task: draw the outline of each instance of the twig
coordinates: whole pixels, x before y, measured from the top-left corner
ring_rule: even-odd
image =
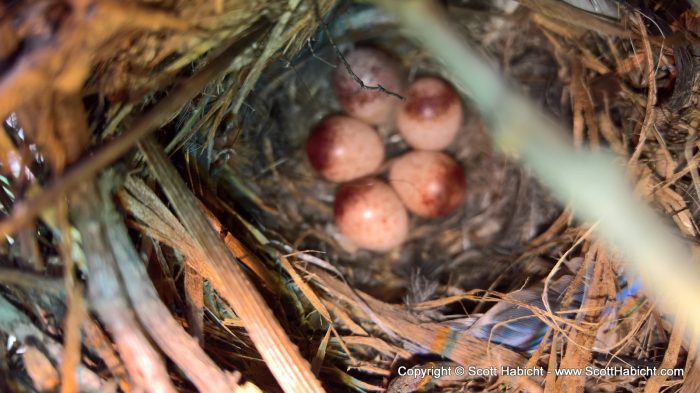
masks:
[[[200,209],[198,202],[168,159],[163,149],[150,136],[138,144],[154,174],[172,205],[184,227],[188,229],[196,244],[206,256],[212,275],[209,279],[222,296],[240,317],[251,339],[282,388],[286,392],[324,392],[321,384],[311,371],[309,363],[302,357],[275,318],[272,312],[259,293],[239,266],[236,260]]]
[[[673,327],[669,341],[668,346],[659,369],[664,369],[668,370],[675,366],[678,361],[679,353],[682,349],[686,327],[686,315],[681,311],[673,325]],[[668,376],[667,376],[662,373],[654,375],[648,380],[643,393],[652,393],[661,391],[663,383],[667,380]]]
[[[583,104],[585,92],[583,92],[584,87],[583,86],[583,66],[578,59],[572,59],[571,72],[570,92],[573,118],[572,126],[573,132],[573,143],[576,148],[580,148],[583,146],[584,136],[584,127],[587,125],[584,120],[584,104]]]
[[[139,179],[130,176],[125,184],[126,188],[131,194],[122,191],[117,194],[124,209],[141,222],[132,224],[144,234],[166,245],[183,253],[186,263],[199,273],[207,277],[212,276],[211,270],[207,262],[207,258],[195,244],[186,230],[163,202]],[[252,271],[267,289],[272,290],[277,287],[275,278],[264,267],[261,261],[229,232],[224,238],[224,242],[246,267]],[[221,225],[215,217],[202,206],[216,231],[220,233]]]
[[[641,128],[639,141],[629,161],[630,166],[635,165],[640,156],[646,140],[654,125],[655,117],[654,107],[656,103],[656,78],[655,73],[656,71],[653,59],[653,54],[648,37],[646,28],[642,19],[641,13],[637,13],[637,22],[640,28],[646,61],[647,77],[648,90],[645,117]]]
[[[330,67],[335,69],[336,67],[337,69],[337,65],[330,62],[321,57],[316,54],[314,49],[313,48],[313,44],[311,43],[311,39],[307,39],[307,46],[312,56],[313,57]]]
[[[579,368],[584,369],[590,362],[596,338],[596,334],[600,326],[600,321],[608,294],[604,285],[609,262],[606,257],[604,251],[599,251],[600,246],[597,242],[592,245],[590,250],[587,254],[592,254],[592,261],[593,265],[591,274],[589,278],[583,278],[586,283],[572,283],[572,285],[586,286],[585,298],[581,300],[581,308],[577,320],[582,319],[591,324],[582,324],[582,331],[571,330],[569,343],[574,342],[579,345],[567,345],[565,353],[561,361],[561,367],[570,369]],[[580,376],[557,377],[556,386],[557,391],[577,392],[584,389],[585,377]],[[588,268],[585,264],[578,270],[587,276]],[[586,254],[586,260],[590,257]]]
[[[695,147],[697,141],[700,136],[694,128],[689,129],[690,134],[685,144],[684,149],[684,153],[686,160],[689,164],[693,159],[693,154],[692,152]],[[698,171],[698,167],[696,166],[691,166],[690,171],[691,176],[693,185],[697,200],[700,201],[700,171]]]
[[[96,311],[100,318],[110,330],[118,351],[133,382],[136,390],[141,389],[150,393],[175,393],[175,389],[170,380],[164,361],[140,328],[119,284],[115,261],[98,219],[102,209],[95,191],[90,189],[93,184],[87,183],[76,196],[72,205],[72,214],[76,225],[84,240],[83,247],[90,273],[88,294],[92,308]]]
[[[363,89],[367,90],[378,91],[395,97],[403,101],[405,98],[401,95],[395,92],[388,90],[381,85],[371,86],[366,85],[354,72],[351,67],[351,66],[338,47],[327,25],[320,12],[317,0],[311,0],[313,3],[315,15],[317,18],[327,36],[329,42],[341,60],[346,70],[357,84]]]
[[[160,299],[137,252],[134,248],[124,225],[110,201],[110,195],[113,176],[105,176],[100,183],[102,198],[102,224],[117,263],[117,267],[122,278],[128,295],[139,319],[149,333],[149,335],[170,359],[182,369],[200,391],[225,393],[236,389],[229,384],[228,377],[204,352],[195,339],[186,333]]]
[[[38,274],[21,271],[16,269],[4,268],[0,267],[0,283],[7,285],[17,285],[23,287],[39,290],[56,294],[60,294],[64,293],[64,288],[62,280],[45,277]]]
[[[64,345],[66,354],[60,365],[61,377],[61,393],[73,393],[78,391],[76,370],[81,358],[81,329],[82,321],[85,316],[85,311],[83,287],[76,279],[74,270],[75,266],[74,259],[71,252],[73,245],[70,227],[68,221],[68,209],[67,202],[62,198],[56,210],[56,221],[61,234],[59,246],[59,250],[64,266],[63,272],[66,292],[67,312],[64,323]]]
[[[201,346],[204,346],[204,278],[192,266],[188,265],[184,267],[184,284],[186,307],[186,315],[189,326],[190,334],[196,338]]]
[[[82,330],[84,337],[84,342],[85,346],[99,357],[107,367],[109,371],[118,381],[120,388],[126,393],[132,393],[132,388],[129,379],[122,361],[116,352],[113,345],[110,341],[105,333],[99,325],[91,318],[88,317],[83,319]]]
[[[690,370],[686,373],[683,386],[680,391],[682,393],[692,393],[700,391],[700,362],[696,357]]]
[[[60,365],[61,379],[61,393],[73,393],[79,391],[77,380],[77,366],[80,362],[81,354],[81,337],[80,330],[81,322],[85,315],[85,311],[82,286],[80,285],[73,285],[69,290],[67,298],[68,300],[68,311],[64,323],[64,340],[65,356]]]

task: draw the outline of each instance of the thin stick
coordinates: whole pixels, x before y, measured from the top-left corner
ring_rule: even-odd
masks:
[[[0,267],[0,283],[7,285],[15,285],[19,286],[56,294],[64,293],[64,286],[61,280],[42,276],[38,274],[26,272],[20,270],[9,268],[4,268]]]
[[[60,393],[73,393],[79,391],[76,372],[81,356],[81,333],[80,328],[85,314],[85,310],[82,285],[75,278],[74,267],[75,263],[70,251],[73,247],[70,228],[68,221],[68,209],[67,202],[62,199],[56,210],[56,219],[62,235],[60,239],[59,250],[64,266],[64,276],[67,304],[67,314],[64,321],[64,341],[65,355],[60,364],[61,378]]]
[[[111,333],[120,356],[134,384],[134,389],[152,393],[175,393],[176,389],[171,381],[164,361],[142,330],[121,287],[114,257],[98,219],[102,208],[93,183],[85,183],[74,196],[71,202],[71,215],[84,240],[83,247],[90,275],[88,286],[88,296],[90,305]]]
[[[324,19],[323,19],[319,9],[317,0],[313,0],[315,15],[322,27],[327,37],[329,42],[338,55],[346,70],[357,84],[361,87],[361,89],[377,91],[393,96],[403,101],[405,98],[401,95],[395,92],[388,90],[381,85],[371,86],[365,84],[354,72],[351,66],[336,44]]]
[[[646,61],[648,90],[645,116],[640,133],[640,138],[632,156],[629,161],[630,166],[634,165],[640,156],[646,140],[653,128],[655,117],[654,107],[656,103],[656,80],[655,74],[656,70],[654,65],[653,54],[644,22],[641,17],[641,13],[636,13],[637,21],[640,27],[645,55]]]
[[[101,187],[103,212],[101,221],[117,264],[117,268],[124,282],[127,296],[131,299],[136,315],[155,343],[191,380],[200,391],[225,393],[236,389],[230,383],[227,376],[202,349],[195,338],[189,335],[175,319],[160,298],[141,260],[128,235],[126,227],[109,199],[109,185],[113,182],[106,180],[111,178],[106,176]]]
[[[686,327],[686,321],[684,313],[682,311],[678,316],[678,317],[673,326],[667,349],[664,355],[664,357],[659,368],[663,370],[669,370],[677,364],[680,351],[682,350],[684,334]],[[662,373],[654,375],[648,380],[643,393],[652,393],[662,391],[662,388],[668,377]]]
[[[198,246],[206,256],[212,275],[210,279],[216,288],[241,319],[251,339],[282,388],[286,392],[324,392],[322,386],[311,370],[309,363],[303,358],[275,318],[271,310],[255,287],[240,267],[237,260],[223,242],[199,207],[198,201],[184,182],[162,149],[150,136],[138,143],[154,174],[185,228],[187,228]]]

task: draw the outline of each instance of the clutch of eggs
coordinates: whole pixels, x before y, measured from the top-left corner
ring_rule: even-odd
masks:
[[[458,162],[446,154],[438,152],[451,144],[462,125],[463,111],[461,100],[454,88],[441,78],[429,76],[419,77],[409,85],[404,102],[385,92],[363,88],[340,62],[334,77],[334,91],[346,115],[332,115],[325,118],[314,128],[306,143],[306,151],[312,167],[326,180],[342,183],[336,191],[334,202],[334,221],[340,232],[359,247],[376,251],[388,251],[404,242],[408,233],[408,210],[420,217],[428,218],[443,217],[454,211],[463,201],[466,188],[464,171]],[[370,47],[359,47],[345,54],[345,58],[355,75],[367,86],[381,86],[390,91],[402,93],[402,72],[396,61],[384,52]],[[392,162],[389,171],[389,184],[371,175],[379,169],[385,157],[384,142],[372,125],[387,126],[394,125],[407,143],[416,150],[404,154]]]

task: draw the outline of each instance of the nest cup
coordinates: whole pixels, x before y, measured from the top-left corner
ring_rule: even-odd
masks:
[[[631,0],[441,0],[377,2],[401,14],[406,32],[385,12],[358,1],[5,1],[0,3],[0,113],[5,117],[0,137],[0,391],[542,391],[700,392],[700,363],[696,362],[699,295],[695,285],[700,252],[700,15],[685,1]],[[466,197],[444,218],[401,217],[409,220],[408,238],[401,245],[379,253],[354,247],[334,223],[334,199],[343,185],[327,181],[311,167],[305,149],[310,133],[323,118],[344,112],[333,90],[334,75],[346,73],[341,54],[359,47],[376,47],[402,65],[404,83],[433,75],[451,83],[459,93],[465,117],[456,139],[443,152],[416,152],[393,126],[386,123],[363,134],[380,136],[387,160],[371,176],[390,182],[402,200],[394,199],[394,212],[410,204],[413,211],[426,217],[443,212],[421,212],[398,184],[430,183],[421,171],[399,168],[428,168],[408,157],[449,154],[465,172]],[[673,375],[497,375],[502,366],[607,370],[673,367]],[[407,376],[406,371],[476,366],[482,373],[461,380]],[[568,204],[564,211],[525,169],[494,149],[490,131]],[[477,91],[497,94],[473,94],[455,83],[458,80]],[[395,195],[389,186],[380,181],[383,197]],[[473,108],[501,127],[491,129]],[[423,47],[405,37],[422,36]],[[428,54],[440,55],[445,68]]]
[[[467,192],[464,202],[447,217],[436,219],[423,219],[411,214],[408,239],[400,246],[386,253],[378,253],[354,248],[345,241],[333,224],[333,198],[338,185],[322,179],[309,164],[304,147],[312,128],[327,115],[343,113],[333,91],[332,81],[335,71],[345,72],[339,55],[357,46],[370,46],[384,51],[403,66],[407,83],[420,76],[430,75],[452,80],[440,65],[409,41],[387,15],[373,7],[356,5],[351,7],[339,7],[327,20],[331,40],[323,27],[296,58],[283,60],[267,69],[241,113],[245,144],[258,154],[251,156],[248,165],[236,167],[267,207],[254,209],[260,223],[300,250],[322,251],[323,258],[342,268],[354,285],[384,300],[398,301],[407,296],[418,299],[430,296],[411,287],[411,277],[419,276],[429,281],[451,282],[464,289],[489,288],[504,271],[523,273],[524,266],[515,266],[509,256],[518,251],[558,215],[559,209],[526,173],[493,150],[483,122],[471,107],[468,97],[458,86],[465,112],[463,124],[455,140],[445,151],[462,165],[466,173]],[[391,160],[411,150],[393,126],[381,126],[376,128],[386,145],[386,160],[376,175],[385,180]],[[502,284],[509,290],[511,283]]]

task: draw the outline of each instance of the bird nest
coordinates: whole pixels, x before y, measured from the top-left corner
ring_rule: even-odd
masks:
[[[479,110],[479,98],[388,12],[369,4],[285,1],[143,2],[77,1],[0,4],[0,29],[8,38],[0,46],[0,113],[7,117],[2,142],[4,259],[0,267],[1,391],[280,391],[542,391],[678,391],[683,385],[692,392],[698,370],[693,364],[696,342],[688,338],[683,318],[673,319],[644,296],[647,285],[626,270],[625,256],[593,235],[596,225],[575,219],[576,211],[557,201],[517,157],[494,144],[495,125]],[[554,1],[473,1],[443,1],[449,25],[515,88],[570,132],[569,143],[577,149],[610,150],[625,164],[637,192],[667,219],[678,236],[696,240],[699,205],[695,46],[698,35],[696,15],[686,3],[633,5],[606,1],[606,11]],[[309,164],[304,147],[311,129],[325,116],[343,111],[333,92],[332,75],[343,71],[343,53],[360,45],[373,45],[398,59],[411,79],[424,74],[438,75],[457,86],[466,112],[457,139],[445,150],[464,167],[467,189],[463,203],[448,217],[429,219],[411,216],[407,241],[387,252],[373,252],[350,245],[333,223],[333,198],[338,185],[322,179]],[[410,149],[393,127],[381,127],[387,159],[376,175],[385,177],[389,162]],[[572,179],[594,188],[596,179]]]

